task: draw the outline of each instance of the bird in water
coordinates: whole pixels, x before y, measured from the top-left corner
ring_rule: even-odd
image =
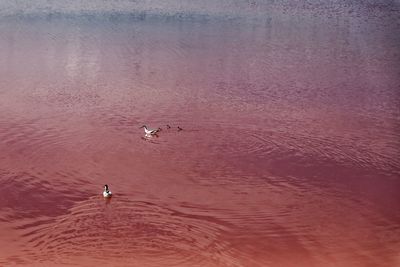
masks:
[[[148,127],[145,125],[142,126],[138,128],[144,128],[145,135],[148,136],[156,135],[160,130],[161,132],[161,128],[153,129],[146,128]]]
[[[103,197],[108,198],[110,198],[112,196],[112,192],[110,191],[109,190],[108,186],[106,183],[104,186]]]
[[[177,128],[177,131],[181,131],[184,129],[179,126],[175,127]],[[167,129],[171,129],[172,128],[168,123],[166,126]]]

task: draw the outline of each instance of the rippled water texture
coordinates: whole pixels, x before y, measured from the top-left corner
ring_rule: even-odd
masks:
[[[270,19],[260,23],[243,23],[236,21],[195,21],[161,18],[141,19],[124,16],[12,17],[0,19],[0,265],[53,266],[59,265],[106,266],[333,266],[337,267],[400,266],[400,171],[399,50],[400,34],[397,20],[383,15],[376,16],[372,8],[366,15],[339,19],[289,16],[285,19]],[[163,128],[158,137],[144,138],[142,124]],[[106,202],[101,195],[106,182],[115,196]]]

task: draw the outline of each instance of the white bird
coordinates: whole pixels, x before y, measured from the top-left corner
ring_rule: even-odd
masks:
[[[110,191],[109,190],[107,183],[106,185],[104,185],[103,197],[108,198],[110,198],[112,196],[112,192]]]
[[[138,128],[144,128],[145,135],[148,136],[156,135],[161,129],[162,128],[152,129],[147,128],[147,126],[145,125],[142,126]]]

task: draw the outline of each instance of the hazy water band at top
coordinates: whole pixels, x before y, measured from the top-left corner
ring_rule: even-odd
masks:
[[[311,15],[336,16],[346,17],[350,16],[371,15],[371,10],[376,14],[380,13],[397,15],[396,14],[400,9],[400,1],[366,0],[362,1],[334,0],[305,0],[301,1],[281,0],[278,1],[274,0],[208,0],[198,1],[188,0],[184,1],[172,0],[117,0],[86,0],[88,1],[74,0],[69,1],[57,0],[47,1],[43,0],[29,1],[30,0],[18,1],[5,0],[0,2],[0,15],[22,15],[55,14],[75,15],[80,14],[128,14],[144,16],[201,17],[237,18],[254,19],[265,19],[270,16],[278,16],[283,14],[294,15],[306,14],[307,12]]]
[[[188,2],[160,1],[70,1],[68,6],[62,1],[23,1],[13,2],[1,1],[0,40],[0,187],[4,193],[0,194],[0,265],[54,266],[71,265],[89,266],[106,264],[113,266],[254,266],[258,267],[327,266],[344,267],[395,266],[400,264],[400,185],[399,32],[396,2],[384,3],[313,2],[243,1]],[[137,128],[144,124],[164,127],[158,138],[144,139],[142,130]],[[109,184],[115,196],[110,202],[102,199],[101,192],[103,183]],[[167,124],[184,127],[183,132],[165,128]],[[301,10],[308,10],[312,16],[294,15]],[[260,12],[255,15],[251,12],[252,6]]]

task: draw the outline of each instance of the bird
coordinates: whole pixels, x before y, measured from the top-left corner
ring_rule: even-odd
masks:
[[[170,129],[172,127],[168,124],[166,125],[167,129]]]
[[[182,131],[183,129],[182,128],[178,126],[177,129],[178,131]]]
[[[142,126],[138,128],[144,128],[145,135],[147,136],[156,135],[161,129],[162,128],[152,129],[147,128],[147,126],[145,125]]]
[[[109,191],[108,185],[106,183],[104,186],[103,197],[106,198],[110,198],[112,195],[112,193],[113,192]]]

